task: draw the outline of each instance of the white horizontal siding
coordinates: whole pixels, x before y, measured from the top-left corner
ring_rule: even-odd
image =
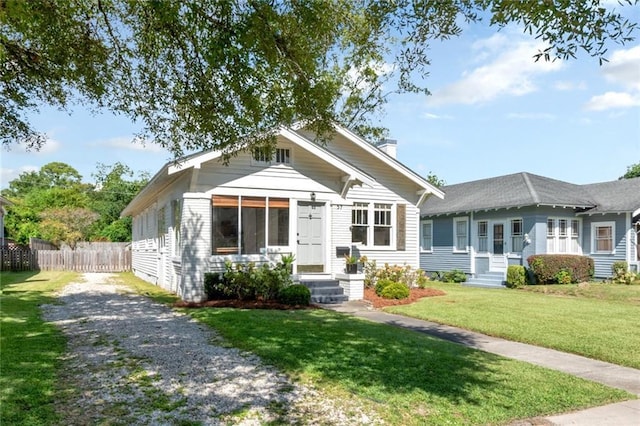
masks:
[[[207,262],[211,253],[211,203],[210,198],[185,198],[183,202],[182,217],[182,230],[181,235],[182,245],[181,249],[182,255],[182,278],[178,293],[185,301],[201,301],[205,299],[204,286],[204,274],[207,269]]]

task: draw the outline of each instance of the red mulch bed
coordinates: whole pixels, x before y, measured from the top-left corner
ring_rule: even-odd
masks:
[[[412,288],[410,291],[410,297],[403,299],[386,299],[378,296],[373,288],[364,288],[364,299],[372,303],[373,308],[381,308],[389,306],[393,306],[414,303],[419,299],[425,297],[441,296],[446,294],[445,292],[437,289],[429,288]]]
[[[214,300],[198,303],[181,301],[174,303],[174,307],[191,308],[216,307],[226,307],[242,309],[260,309],[283,310],[318,309],[318,307],[314,305],[307,306],[282,304],[275,301],[251,300],[241,300],[232,299],[228,300]],[[421,288],[414,288],[410,290],[410,297],[403,299],[387,299],[377,296],[373,288],[364,288],[364,299],[372,304],[375,309],[390,306],[402,305],[412,303],[423,297],[441,296],[447,294],[443,291],[431,288],[419,289]]]

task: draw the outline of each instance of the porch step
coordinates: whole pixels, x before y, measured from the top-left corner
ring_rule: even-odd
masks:
[[[344,293],[344,289],[340,287],[337,280],[301,280],[300,284],[305,285],[311,291],[311,303],[324,304],[335,304],[345,302],[349,299]]]
[[[490,271],[485,273],[479,274],[476,277],[468,279],[463,285],[471,287],[491,288],[498,289],[502,289],[506,288],[504,284],[504,274],[501,272],[494,272]]]

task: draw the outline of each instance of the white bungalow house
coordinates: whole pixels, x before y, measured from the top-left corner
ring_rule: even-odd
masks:
[[[419,266],[419,235],[420,205],[431,195],[442,198],[444,193],[395,159],[395,140],[375,146],[337,125],[334,136],[325,146],[314,142],[314,135],[303,129],[284,128],[278,132],[275,154],[268,158],[260,152],[244,152],[231,159],[228,165],[221,163],[221,152],[209,151],[189,156],[179,164],[168,163],[160,170],[123,211],[122,216],[133,216],[132,269],[137,276],[175,292],[186,301],[202,301],[205,297],[203,282],[205,272],[222,270],[227,259],[237,262],[276,260],[283,254],[295,254],[294,272],[299,278],[332,279],[345,271],[344,252],[382,262]]]

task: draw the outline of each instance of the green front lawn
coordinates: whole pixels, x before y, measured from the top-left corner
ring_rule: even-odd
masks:
[[[0,417],[0,423],[10,425],[43,425],[56,424],[59,419],[53,406],[57,369],[60,364],[60,356],[64,353],[66,341],[61,332],[52,325],[42,321],[39,304],[55,303],[53,292],[60,289],[68,283],[78,278],[77,274],[66,272],[22,272],[20,273],[1,273],[0,278]]]
[[[596,283],[575,285],[530,286],[523,290],[491,290],[467,287],[455,284],[433,283],[433,287],[444,290],[448,295],[423,299],[411,305],[389,307],[387,311],[459,327],[511,340],[534,344],[634,368],[640,368],[640,334],[637,329],[640,316],[640,286],[631,286]]]
[[[279,311],[218,309],[205,308],[187,310],[192,316],[218,330],[231,345],[257,354],[266,361],[305,383],[309,382],[336,399],[355,402],[374,412],[389,424],[406,425],[420,425],[503,424],[512,420],[569,411],[634,397],[630,394],[571,376],[465,347],[399,328],[375,323],[324,310]]]

